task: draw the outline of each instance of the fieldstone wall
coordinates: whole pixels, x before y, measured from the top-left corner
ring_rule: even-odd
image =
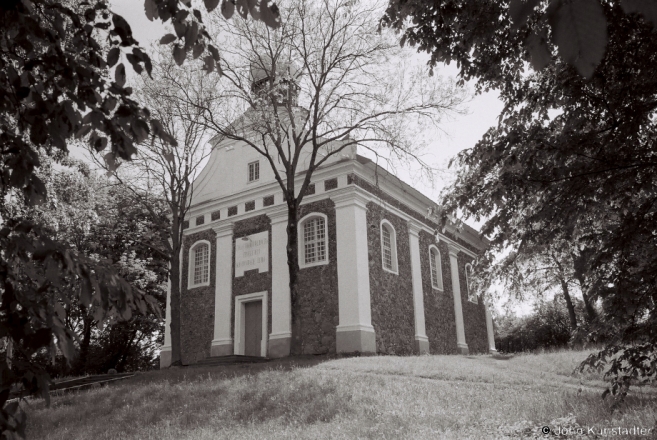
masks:
[[[181,293],[181,360],[184,365],[193,364],[210,355],[210,349],[214,331],[215,272],[216,254],[216,233],[210,229],[185,236],[183,240],[183,265],[181,277],[182,288]],[[210,242],[210,285],[188,289],[189,249],[199,240],[206,240]]]
[[[375,203],[370,202],[367,206],[368,242],[368,248],[372,325],[375,329],[376,337],[377,353],[402,355],[413,354],[415,350],[415,333],[413,295],[408,226],[406,222],[397,216],[385,210]],[[389,221],[394,227],[396,234],[397,264],[398,274],[394,274],[383,269],[382,263],[380,222],[384,219]]]
[[[421,267],[422,276],[426,332],[429,339],[430,354],[457,354],[456,324],[455,319],[453,290],[448,249],[445,242],[435,243],[435,237],[424,231],[420,231],[419,236]],[[431,272],[429,256],[429,248],[432,244],[436,245],[440,252],[443,283],[443,291],[433,289],[431,282]]]
[[[234,314],[235,304],[235,296],[252,293],[266,291],[268,292],[268,303],[267,307],[268,315],[268,325],[267,334],[271,333],[272,319],[272,308],[271,287],[272,283],[271,246],[271,229],[270,220],[267,215],[263,214],[236,222],[235,221],[233,233],[233,249],[232,270],[233,284],[232,288],[233,294],[233,300],[231,304],[232,315],[231,322],[231,334],[235,339],[235,318]],[[267,230],[269,234],[269,267],[267,272],[261,273],[256,269],[245,271],[243,276],[239,277],[235,277],[235,241],[252,234],[259,233]]]
[[[482,300],[479,297],[476,304],[468,300],[468,294],[467,283],[465,275],[465,265],[468,263],[473,263],[474,259],[463,253],[458,253],[459,280],[461,287],[463,317],[464,321],[466,343],[471,354],[478,353],[488,353],[488,347],[485,308]]]
[[[298,284],[299,300],[297,313],[301,323],[302,350],[303,354],[323,354],[336,352],[336,327],[339,323],[337,269],[336,219],[334,202],[328,198],[301,206],[299,215],[300,219],[311,213],[321,213],[327,215],[328,241],[328,264],[299,269]]]

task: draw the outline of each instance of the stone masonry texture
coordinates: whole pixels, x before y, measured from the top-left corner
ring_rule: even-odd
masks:
[[[266,291],[268,292],[268,303],[267,307],[268,315],[268,325],[267,334],[271,333],[272,317],[272,309],[271,286],[272,279],[271,274],[271,229],[269,217],[263,214],[239,221],[235,222],[233,234],[233,259],[232,263],[233,285],[233,300],[230,309],[234,311],[235,305],[234,297],[240,295]],[[267,272],[259,273],[257,269],[246,271],[242,277],[235,277],[235,241],[252,234],[259,233],[267,230],[269,234],[269,267]],[[235,332],[234,325],[235,319],[233,311],[231,321],[231,332],[233,339],[235,336]]]
[[[367,205],[367,228],[372,323],[376,336],[377,353],[385,354],[404,355],[413,354],[415,350],[414,336],[415,332],[412,280],[408,228],[407,223],[403,220],[370,201]],[[380,223],[384,219],[388,221],[393,225],[396,233],[396,242],[398,275],[384,270],[382,264]]]
[[[470,353],[488,353],[487,331],[484,305],[482,300],[478,297],[477,304],[468,300],[467,284],[465,274],[465,265],[468,263],[473,263],[473,258],[463,253],[459,253],[458,257],[459,277],[462,294],[462,304],[466,341]]]
[[[324,199],[301,206],[299,219],[311,213],[321,213],[327,215],[328,243],[328,250],[329,264],[321,265],[300,269],[298,279],[299,302],[297,312],[301,322],[302,353],[307,354],[323,354],[336,352],[336,327],[339,323],[337,271],[336,219],[334,204],[330,199]],[[300,255],[300,260],[304,257]]]
[[[210,349],[214,331],[215,264],[216,260],[216,236],[213,230],[209,229],[185,236],[183,243],[183,265],[181,277],[182,288],[181,293],[181,360],[184,365],[193,364],[210,355]],[[207,240],[211,243],[210,262],[210,285],[188,289],[189,249],[199,240]]]
[[[457,354],[456,324],[455,319],[453,293],[449,257],[447,245],[443,242],[435,243],[434,236],[424,231],[419,231],[419,238],[420,254],[425,316],[425,327],[429,342],[431,354]],[[441,255],[441,265],[443,281],[443,291],[437,290],[432,287],[429,254],[429,247],[432,243],[437,246]]]

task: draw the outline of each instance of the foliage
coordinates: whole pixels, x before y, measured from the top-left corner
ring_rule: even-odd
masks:
[[[150,59],[135,40],[125,19],[111,12],[107,1],[25,0],[8,0],[0,4],[0,176],[0,283],[2,311],[0,315],[0,337],[10,337],[28,360],[39,351],[55,342],[67,359],[72,357],[72,333],[64,327],[66,312],[52,297],[51,291],[65,284],[68,278],[79,278],[82,288],[70,300],[86,306],[96,302],[98,321],[113,315],[127,317],[136,306],[145,313],[147,303],[154,304],[152,298],[132,288],[114,272],[75,252],[52,238],[44,228],[26,219],[10,219],[4,206],[7,198],[19,191],[27,204],[34,205],[45,201],[46,187],[34,171],[40,167],[40,152],[55,158],[67,153],[67,141],[73,137],[85,138],[92,149],[100,152],[110,147],[104,158],[110,167],[115,167],[117,158],[128,160],[136,152],[135,143],[145,141],[151,135],[175,144],[157,120],[150,118],[150,113],[130,98],[132,90],[126,86],[125,64],[119,61],[123,54],[136,72],[151,71]],[[207,34],[201,26],[201,12],[193,8],[190,0],[148,0],[145,5],[147,17],[173,23],[177,35],[168,38],[177,54],[193,51],[197,58],[207,49],[206,64],[209,71],[218,58],[217,50],[207,43]],[[47,376],[28,361],[22,377],[11,375],[5,362],[0,365],[2,380],[0,384],[0,430],[3,436],[23,435],[24,419],[16,404],[5,406],[10,387],[17,382],[47,397]],[[241,0],[236,3],[239,14],[256,16],[273,26],[277,25],[277,7]],[[222,8],[225,15],[231,14],[235,4],[225,0]],[[206,9],[213,10],[218,4],[218,0],[205,0]],[[37,277],[35,265],[45,268],[45,277]],[[114,82],[110,78],[109,68],[114,67]]]
[[[657,238],[655,211],[657,172],[654,161],[656,133],[655,118],[657,87],[655,76],[657,40],[653,26],[640,15],[624,13],[623,7],[633,2],[604,1],[601,7],[606,18],[608,40],[604,56],[589,79],[582,78],[574,68],[557,57],[557,48],[548,46],[549,65],[538,72],[524,71],[531,54],[523,43],[531,32],[543,32],[542,21],[533,14],[522,28],[515,30],[505,3],[491,2],[476,12],[463,2],[444,2],[446,21],[427,14],[428,10],[418,6],[419,26],[411,25],[407,31],[420,47],[433,53],[434,60],[456,60],[463,80],[477,78],[479,90],[496,88],[505,104],[497,127],[492,127],[473,148],[460,154],[456,161],[460,171],[458,180],[445,196],[445,205],[452,208],[460,207],[466,215],[478,219],[487,218],[482,231],[491,238],[493,253],[509,247],[519,254],[533,245],[548,246],[556,240],[567,241],[574,250],[574,270],[581,280],[582,290],[592,302],[601,301],[601,316],[592,330],[592,335],[614,335],[609,347],[618,347],[619,362],[629,362],[641,380],[651,380],[654,365],[642,362],[626,348],[630,344],[656,344],[657,256],[654,251]],[[611,374],[613,390],[623,389],[617,383],[622,377]],[[436,21],[434,30],[427,29],[433,17]],[[540,2],[539,11],[547,7],[547,2]],[[457,19],[459,25],[448,28]]]

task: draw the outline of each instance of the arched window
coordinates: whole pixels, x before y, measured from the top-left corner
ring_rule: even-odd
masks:
[[[188,263],[189,267],[188,282],[188,288],[206,286],[210,284],[210,243],[206,240],[200,240],[193,245],[190,249]]]
[[[381,220],[381,242],[382,264],[384,270],[397,274],[398,272],[397,263],[396,240],[396,233],[394,228],[391,223],[386,220]]]
[[[302,218],[299,224],[299,235],[298,239],[299,245],[299,268],[328,264],[327,227],[327,219],[326,215],[318,213],[312,213]]]
[[[468,300],[472,302],[477,303],[477,299],[476,295],[473,290],[471,284],[472,269],[472,265],[468,262],[465,266],[465,271],[466,287],[468,296]]]
[[[440,252],[437,247],[433,245],[429,247],[430,264],[431,276],[432,288],[443,291],[443,282],[442,273],[441,256]]]

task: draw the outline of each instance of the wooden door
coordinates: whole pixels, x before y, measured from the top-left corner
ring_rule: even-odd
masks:
[[[248,356],[261,356],[262,328],[262,301],[252,301],[244,304],[245,310],[245,333],[244,331],[245,349],[244,354]]]

